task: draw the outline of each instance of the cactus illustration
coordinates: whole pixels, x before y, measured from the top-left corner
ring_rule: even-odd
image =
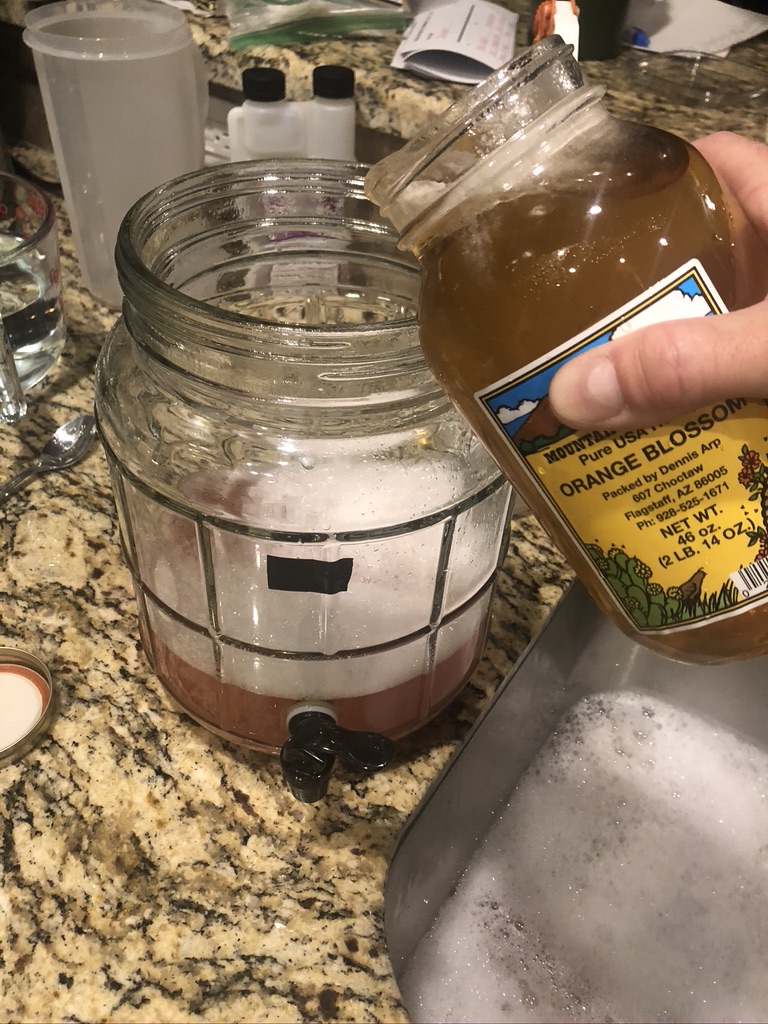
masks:
[[[615,546],[605,553],[598,544],[588,544],[586,550],[598,570],[632,620],[640,629],[657,629],[721,610],[736,603],[738,596],[729,580],[717,594],[702,595],[702,586],[706,573],[700,568],[683,582],[666,588],[652,579],[652,569],[640,559]]]
[[[659,628],[678,619],[683,607],[683,600],[678,588],[670,588],[666,592],[662,586],[653,581],[651,568],[638,558],[615,546],[604,553],[599,545],[591,544],[586,546],[588,553],[619,601],[639,628]]]

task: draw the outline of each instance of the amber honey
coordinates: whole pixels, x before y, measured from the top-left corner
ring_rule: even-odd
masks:
[[[403,231],[403,241],[421,258],[420,341],[432,371],[497,462],[547,528],[601,607],[622,629],[647,646],[672,657],[704,663],[757,655],[768,648],[768,495],[768,411],[764,399],[730,395],[675,422],[635,431],[577,431],[556,420],[548,399],[548,383],[564,361],[649,322],[724,313],[741,302],[734,267],[731,214],[714,172],[693,146],[663,131],[612,119],[584,83],[564,48],[552,44],[522,65],[530,79],[517,81],[512,65],[479,89],[477,109],[469,102],[392,157],[373,170],[368,191]],[[551,72],[552,109],[540,79]],[[405,170],[410,152],[417,168],[410,180]],[[466,157],[470,142],[478,149],[473,166]],[[463,117],[468,128],[461,136],[456,127]]]

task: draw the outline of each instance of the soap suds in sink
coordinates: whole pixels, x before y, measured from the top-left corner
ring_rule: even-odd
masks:
[[[624,693],[593,696],[574,706],[536,758],[468,868],[458,888],[399,981],[413,1021],[767,1021],[768,1012],[768,755],[744,740],[653,698]]]

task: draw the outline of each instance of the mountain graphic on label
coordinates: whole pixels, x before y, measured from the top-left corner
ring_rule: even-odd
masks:
[[[530,455],[575,433],[574,429],[558,421],[551,408],[548,396],[550,384],[555,374],[567,361],[587,351],[620,339],[640,328],[664,321],[712,316],[716,311],[712,298],[705,293],[696,273],[686,272],[682,277],[678,273],[660,292],[630,303],[552,352],[532,366],[517,374],[499,381],[476,396],[521,455]]]
[[[548,396],[544,396],[525,417],[512,439],[515,445],[523,455],[529,455],[553,444],[574,433],[574,429],[564,424],[558,420],[554,413]]]

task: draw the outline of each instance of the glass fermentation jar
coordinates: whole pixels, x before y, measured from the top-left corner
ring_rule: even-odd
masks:
[[[428,365],[556,541],[604,611],[635,640],[667,656],[700,663],[727,661],[768,652],[768,401],[747,396],[725,396],[675,422],[633,431],[577,431],[556,420],[548,400],[550,380],[565,361],[652,322],[718,314],[747,303],[734,269],[731,214],[716,175],[695,147],[661,130],[613,118],[602,102],[603,89],[590,85],[562,39],[553,36],[531,47],[468,94],[401,149],[369,171],[366,190],[401,233],[401,244],[419,256],[421,264],[420,334]]]
[[[415,316],[420,280],[415,260],[397,250],[397,235],[363,194],[361,170],[354,165],[297,161],[239,163],[197,171],[150,192],[128,213],[118,236],[117,263],[125,299],[122,313],[101,354],[96,379],[96,413],[111,471],[124,551],[133,576],[143,645],[158,676],[180,706],[212,731],[240,743],[274,752],[286,741],[290,716],[319,708],[346,730],[369,730],[393,739],[419,727],[451,700],[471,675],[484,647],[497,568],[505,552],[512,489],[435,382],[421,355]]]

